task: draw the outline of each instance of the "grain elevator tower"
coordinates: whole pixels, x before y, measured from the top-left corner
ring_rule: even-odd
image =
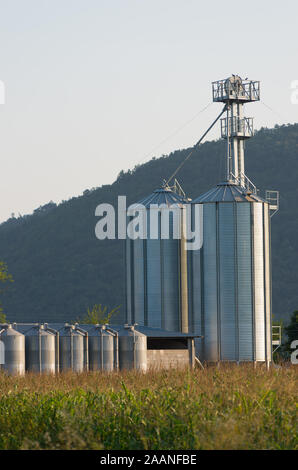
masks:
[[[194,199],[191,203],[203,205],[203,247],[189,254],[189,323],[192,331],[205,337],[198,344],[197,353],[203,360],[211,362],[228,361],[241,362],[245,361],[270,363],[272,359],[271,336],[271,267],[270,244],[270,204],[259,196],[256,188],[245,174],[244,155],[244,141],[253,135],[253,119],[244,117],[243,108],[246,103],[260,100],[260,85],[258,81],[243,80],[238,76],[234,75],[227,79],[212,83],[213,101],[225,103],[226,116],[221,121],[221,135],[226,141],[226,179],[204,194]]]

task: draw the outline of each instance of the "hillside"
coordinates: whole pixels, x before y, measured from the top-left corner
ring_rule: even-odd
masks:
[[[100,241],[95,238],[94,229],[97,220],[94,214],[96,206],[103,202],[116,204],[118,195],[127,195],[128,204],[137,201],[161,185],[162,179],[168,177],[185,157],[189,149],[184,149],[150,161],[126,173],[122,172],[113,184],[85,191],[83,195],[57,205],[51,203],[36,210],[33,215],[10,219],[0,226],[0,259],[7,263],[15,281],[3,299],[3,305],[9,319],[13,321],[71,321],[85,313],[87,308],[96,303],[106,304],[112,307],[121,304],[122,315],[124,311],[124,274],[123,241],[113,240]],[[263,194],[266,189],[276,189],[280,191],[280,211],[272,220],[273,290],[273,310],[275,317],[287,319],[292,311],[298,308],[298,219],[297,215],[298,183],[298,124],[265,129],[261,129],[246,145],[246,172]],[[223,179],[225,144],[221,141],[205,142],[193,155],[178,175],[181,184],[189,197],[196,197]]]

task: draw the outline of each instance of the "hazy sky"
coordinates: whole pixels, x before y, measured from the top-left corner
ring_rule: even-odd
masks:
[[[291,82],[298,79],[298,4],[296,0],[230,2],[224,1],[170,0],[0,0],[0,78],[6,85],[6,104],[0,106],[0,158],[1,162],[0,207],[0,222],[14,213],[26,214],[51,200],[57,202],[79,194],[85,189],[113,182],[121,169],[127,169],[152,157],[193,145],[221,108],[221,104],[214,104],[160,146],[162,141],[179,129],[211,101],[211,82],[228,76],[233,73],[261,81],[263,103],[274,109],[275,113],[260,103],[246,105],[246,116],[255,116],[255,127],[298,122],[298,106],[291,103]],[[209,138],[219,137],[219,127]]]

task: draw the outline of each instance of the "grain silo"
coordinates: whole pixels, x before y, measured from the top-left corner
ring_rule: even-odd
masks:
[[[135,238],[129,233],[126,242],[126,323],[135,323],[146,326],[161,328],[173,331],[188,332],[187,259],[182,227],[185,222],[185,209],[187,201],[177,182],[175,182],[175,187],[171,188],[166,185],[160,189],[155,190],[151,195],[143,199],[135,205],[135,209],[143,214],[143,219],[146,229],[143,237]]]
[[[244,141],[253,135],[253,119],[243,117],[243,103],[259,100],[259,82],[251,81],[243,81],[238,75],[213,83],[213,101],[225,103],[226,118],[221,119],[222,136],[227,142],[227,157],[226,180],[191,202],[203,206],[203,243],[202,248],[189,254],[190,289],[189,294],[189,319],[191,332],[204,335],[199,353],[203,360],[214,362],[223,361],[249,361],[270,363],[272,359],[271,338],[271,270],[270,247],[270,203],[259,196],[255,187],[244,173]]]
[[[83,370],[88,370],[88,365],[89,361],[88,356],[88,333],[77,325],[70,325],[66,323],[63,328],[59,329],[59,368],[62,372],[70,370],[77,372],[83,372]]]
[[[89,370],[93,371],[102,370],[110,372],[113,370],[118,368],[118,333],[110,328],[109,326],[96,324],[88,332],[89,361]]]
[[[145,372],[147,371],[147,336],[140,332],[136,330],[134,326],[125,324],[118,332],[119,338],[119,362],[120,370],[128,370],[133,369]]]
[[[14,329],[11,324],[5,324],[0,326],[0,332],[1,352],[3,353],[3,357],[1,357],[0,370],[1,368],[9,374],[14,375],[25,375],[25,336]]]
[[[57,349],[59,340],[58,333],[48,328],[47,325],[41,325],[35,325],[26,332],[25,339],[26,369],[27,371],[34,372],[39,372],[54,373],[58,367],[58,353]]]

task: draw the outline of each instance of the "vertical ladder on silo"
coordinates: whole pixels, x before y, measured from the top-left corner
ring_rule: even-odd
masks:
[[[281,326],[279,325],[273,325],[272,328],[272,351],[273,353],[277,351],[277,350],[281,345],[282,339],[282,335]]]
[[[279,191],[271,190],[266,190],[266,200],[269,204],[270,213],[270,217],[272,217],[278,212],[279,208]]]

